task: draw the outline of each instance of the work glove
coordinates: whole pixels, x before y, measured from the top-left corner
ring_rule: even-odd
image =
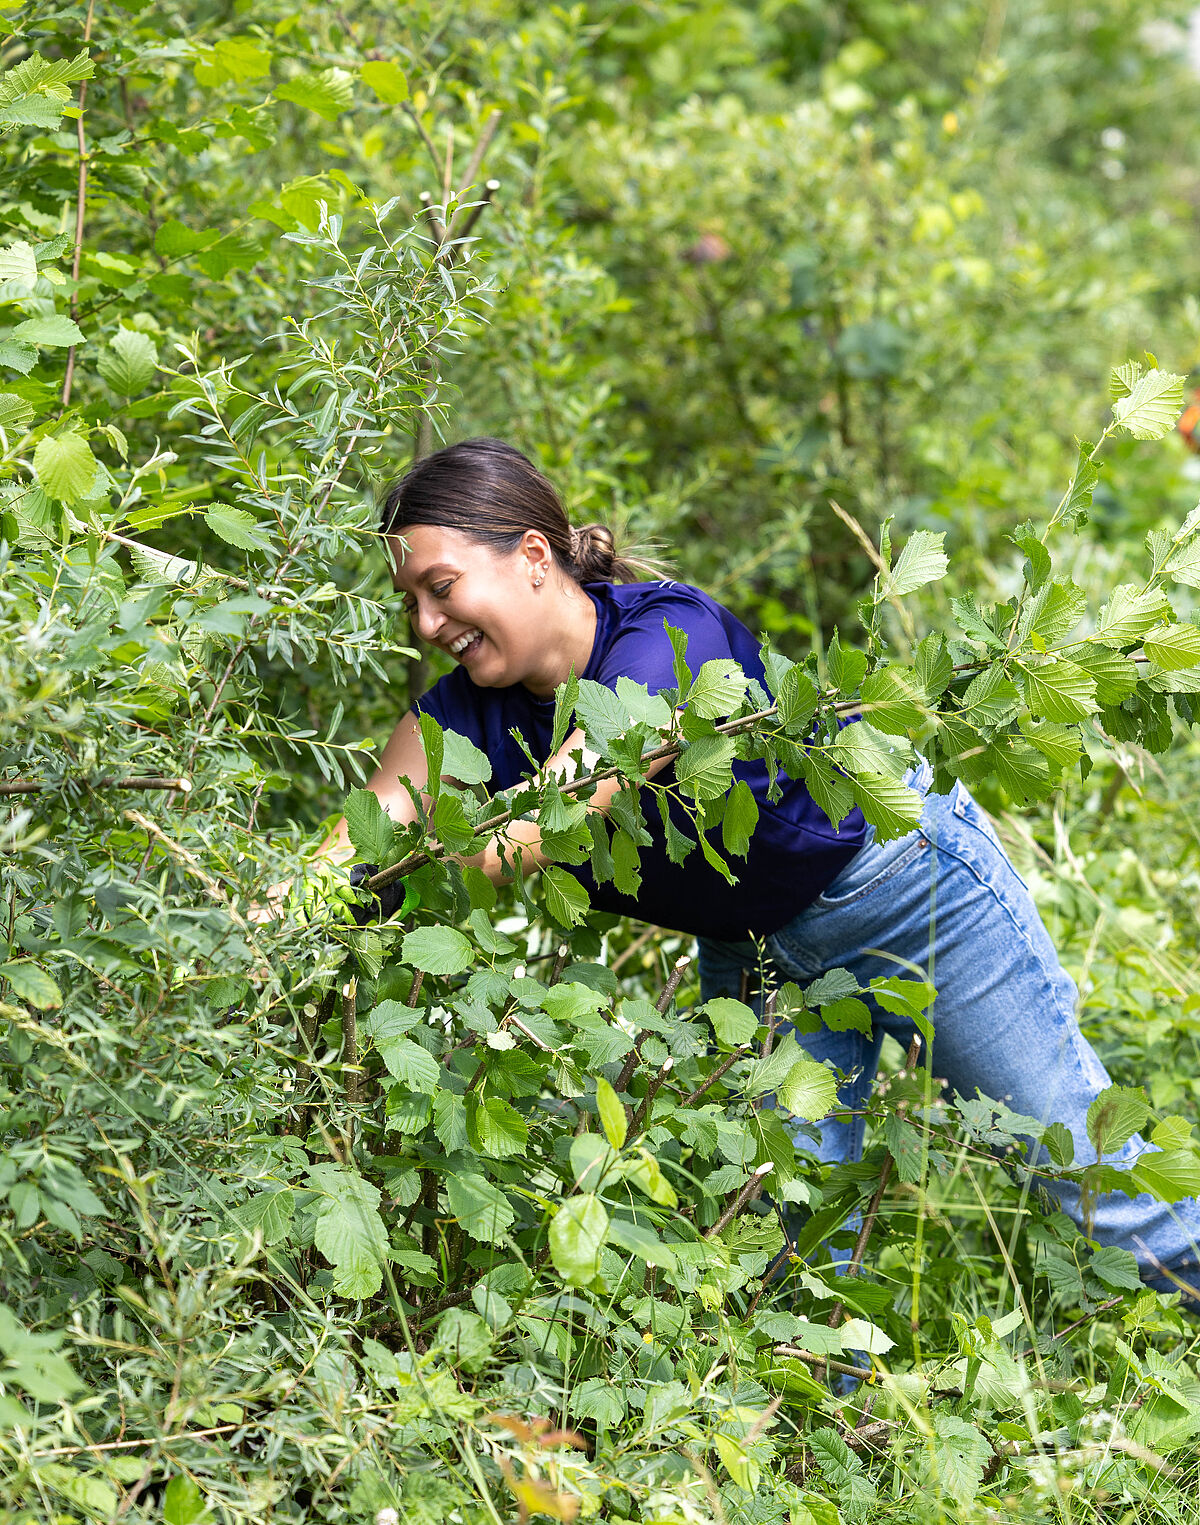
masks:
[[[306,922],[325,920],[350,926],[356,924],[359,908],[353,881],[343,869],[326,858],[316,858],[305,865],[302,879],[293,881],[290,898],[291,908],[299,921]]]
[[[372,902],[365,905],[356,897],[353,914],[357,925],[362,926],[388,920],[398,912],[404,914],[419,903],[419,897],[415,889],[403,878],[399,878],[375,893]],[[356,889],[361,889],[369,879],[379,872],[379,867],[371,864],[358,864],[351,871],[348,884]]]

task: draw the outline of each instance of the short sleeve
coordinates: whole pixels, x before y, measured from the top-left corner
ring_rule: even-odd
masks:
[[[683,631],[687,637],[686,654],[688,665],[694,675],[705,661],[733,656],[730,637],[719,617],[699,603],[677,597],[662,599],[639,611],[634,619],[622,623],[607,649],[595,679],[608,687],[613,687],[621,675],[644,686],[651,693],[678,686],[674,668],[674,651],[664,624]]]

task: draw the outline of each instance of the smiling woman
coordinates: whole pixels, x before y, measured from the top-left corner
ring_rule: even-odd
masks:
[[[932,773],[926,764],[907,781],[921,802],[921,826],[900,840],[881,844],[856,808],[834,828],[801,781],[779,773],[774,793],[763,761],[734,761],[735,785],[753,795],[757,818],[740,875],[731,883],[707,863],[674,861],[667,839],[692,827],[664,794],[663,816],[649,811],[637,873],[597,883],[587,862],[571,867],[593,906],[698,936],[703,995],[738,994],[744,970],[766,962],[771,978],[808,983],[835,969],[849,969],[862,989],[901,966],[924,971],[936,988],[936,1064],[954,1092],[1004,1098],[1015,1112],[1070,1130],[1077,1164],[1095,1161],[1086,1116],[1109,1078],[1077,1026],[1075,986],[1063,970],[1027,889],[1009,863],[985,816],[960,782],[949,797],[929,793]],[[692,671],[711,660],[731,664],[770,693],[759,644],[739,620],[698,588],[654,577],[636,581],[641,568],[618,557],[610,533],[598,525],[572,532],[556,492],[531,462],[510,446],[484,438],[455,445],[421,461],[389,493],[382,521],[397,587],[419,635],[458,663],[400,720],[369,786],[395,821],[412,821],[427,774],[418,714],[465,736],[489,757],[497,789],[519,784],[533,755],[544,767],[568,773],[585,737],[576,729],[555,749],[554,692],[572,674],[611,689],[630,681],[656,696],[677,686],[671,632],[681,632]],[[1099,1241],[1133,1251],[1145,1279],[1197,1271],[1200,1204],[1108,1196],[1093,1207],[1091,1232]],[[820,1153],[829,1161],[859,1156],[863,1144],[861,1114],[885,1033],[912,1040],[912,1022],[873,1005],[871,1032],[825,1030],[800,1037],[806,1049],[840,1073],[840,1109],[822,1122]],[[545,865],[537,819],[521,819],[471,860],[495,881]],[[1086,1214],[1078,1185],[1062,1181],[1051,1187],[1064,1210],[1080,1223]],[[323,851],[338,860],[354,855],[343,822]],[[599,784],[591,808],[610,811],[620,780]],[[1115,1157],[1129,1163],[1148,1146],[1135,1134]]]

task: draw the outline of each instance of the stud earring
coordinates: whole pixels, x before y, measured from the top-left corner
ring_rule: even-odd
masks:
[[[544,574],[541,574],[533,579],[533,588],[540,588],[544,581]]]

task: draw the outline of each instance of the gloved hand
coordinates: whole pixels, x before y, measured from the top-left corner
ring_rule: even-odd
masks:
[[[361,926],[387,920],[399,911],[402,915],[420,902],[416,891],[405,879],[399,878],[375,893],[373,903],[365,905],[356,902],[353,913],[356,923]],[[351,870],[349,880],[351,887],[360,888],[380,870],[374,864],[358,864]]]

